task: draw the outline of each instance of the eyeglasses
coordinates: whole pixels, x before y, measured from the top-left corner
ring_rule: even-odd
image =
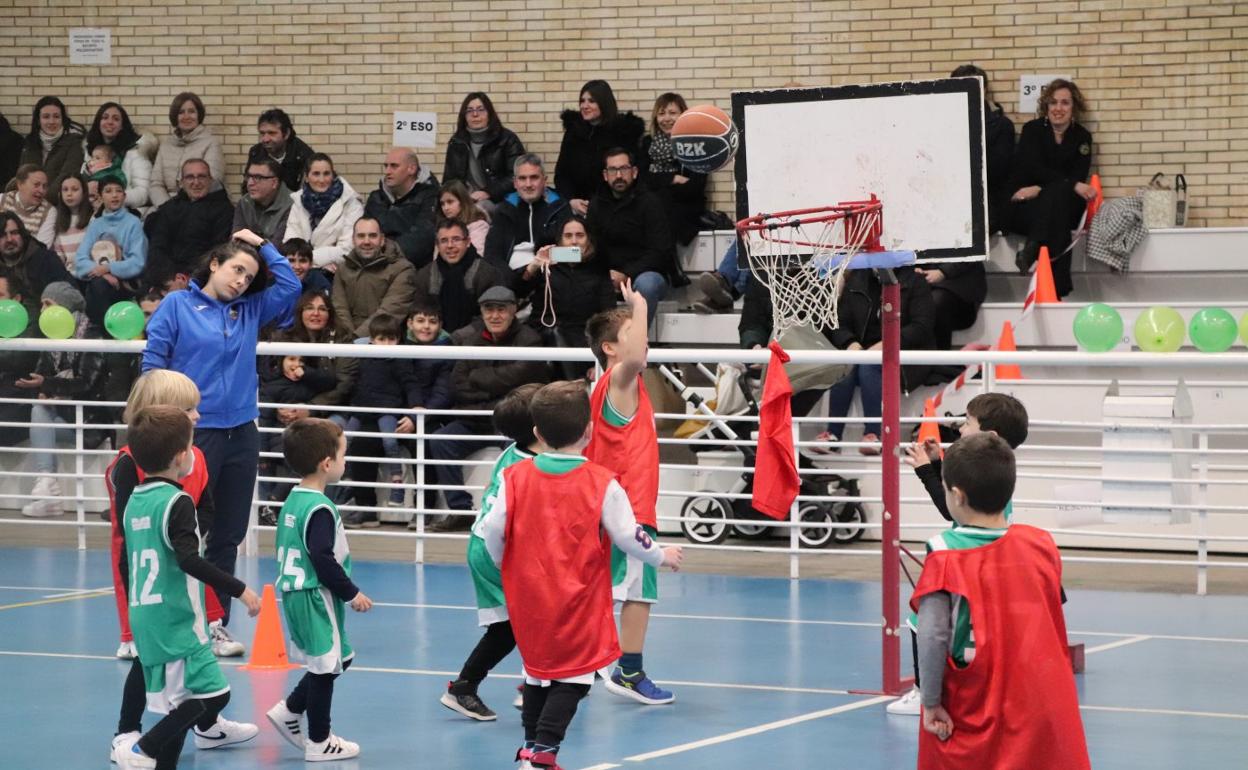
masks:
[[[210,174],[189,174],[182,177],[183,181],[206,181],[212,178]]]
[[[462,237],[451,237],[447,238],[442,238],[438,239],[437,243],[442,245],[449,244],[462,243],[466,241],[466,239]]]
[[[605,173],[609,176],[623,176],[633,169],[633,166],[629,165],[630,166],[614,167],[605,167]]]
[[[465,114],[481,114],[486,113],[489,111],[484,107],[469,107],[465,109]]]
[[[258,182],[263,181],[267,181],[277,179],[277,177],[273,175],[247,174],[245,175],[246,181],[254,181]]]

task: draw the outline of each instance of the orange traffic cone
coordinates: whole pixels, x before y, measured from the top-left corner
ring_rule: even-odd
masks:
[[[917,438],[920,445],[924,445],[929,438],[940,444],[940,433],[938,423],[932,422],[922,422],[920,425]],[[924,418],[931,418],[936,416],[935,409],[932,399],[929,398],[925,400],[923,415]],[[943,458],[943,450],[941,450],[941,455]]]
[[[240,668],[248,670],[284,670],[298,667],[288,661],[281,623],[278,613],[274,585],[266,584],[263,588],[260,613],[258,617],[252,645],[252,653],[249,662]]]
[[[1035,304],[1054,303],[1061,302],[1056,292],[1049,252],[1047,246],[1041,246],[1035,272]]]
[[[1004,324],[995,349],[1004,352],[1016,351],[1016,347],[1011,323],[1007,321]],[[995,377],[999,380],[1015,380],[1022,379],[1021,368],[1016,364],[1009,363],[1005,364],[995,364]],[[1045,254],[1042,250],[1042,260]]]
[[[1086,227],[1090,229],[1091,224],[1103,201],[1103,196],[1101,182],[1098,174],[1092,174],[1089,185],[1096,193],[1096,197],[1087,203],[1086,210]]]

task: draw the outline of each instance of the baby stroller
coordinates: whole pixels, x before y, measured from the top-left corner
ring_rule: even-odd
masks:
[[[787,540],[789,528],[775,526],[772,519],[751,507],[753,472],[745,472],[724,492],[707,492],[690,496],[681,508],[681,531],[689,541],[698,544],[719,544],[733,534],[751,540],[783,535]],[[807,501],[799,503],[798,518],[805,525],[797,528],[800,547],[824,548],[833,543],[850,544],[863,536],[866,515],[862,504],[855,500],[839,501]],[[759,412],[755,389],[759,382],[759,373],[722,365],[716,376],[701,366],[702,371],[717,382],[717,407],[733,402],[744,406],[733,415],[756,416]],[[857,498],[860,494],[858,480],[833,474],[826,474],[815,477],[802,476],[799,495]],[[734,440],[748,433],[756,423],[733,420],[721,410],[722,419],[708,420],[693,436]],[[669,368],[660,365],[659,372],[675,385],[682,398],[701,414],[712,416],[717,414]],[[754,446],[732,446],[743,453],[743,467],[754,468],[756,453]],[[799,454],[799,468],[814,468],[813,462]],[[744,497],[726,497],[725,494],[740,494]]]

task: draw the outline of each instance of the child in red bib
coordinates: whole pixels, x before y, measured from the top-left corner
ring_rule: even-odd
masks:
[[[1090,767],[1073,674],[1066,647],[1066,631],[1060,598],[1061,558],[1048,532],[1022,524],[1006,525],[1003,510],[1014,493],[1015,461],[1007,442],[993,433],[963,437],[946,452],[942,470],[948,508],[962,532],[978,530],[998,534],[979,547],[934,551],[928,555],[910,606],[918,612],[918,657],[923,686],[921,693],[923,709],[918,761],[919,770],[952,770],[969,767],[1003,770],[1044,767],[1083,770]],[[964,626],[958,604],[968,604],[970,623]],[[973,637],[973,658],[965,654]]]
[[[533,398],[530,407],[537,438],[553,449],[507,468],[493,504],[475,528],[494,562],[500,566],[508,614],[526,672],[522,717],[526,740],[517,755],[522,768],[557,768],[556,756],[579,702],[589,691],[595,672],[619,657],[620,649],[613,618],[610,567],[612,543],[628,555],[654,567],[665,565],[677,570],[682,556],[680,547],[660,548],[636,521],[627,495],[612,472],[580,455],[590,438],[590,406],[582,383],[558,382],[543,387]]]

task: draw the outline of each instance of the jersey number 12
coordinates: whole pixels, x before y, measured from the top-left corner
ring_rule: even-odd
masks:
[[[159,575],[160,567],[159,554],[153,549],[144,549],[140,551],[132,552],[130,556],[130,569],[131,573],[130,590],[130,606],[162,604],[163,600],[162,595],[152,590]],[[146,569],[146,576],[140,593],[138,587],[139,572]]]

